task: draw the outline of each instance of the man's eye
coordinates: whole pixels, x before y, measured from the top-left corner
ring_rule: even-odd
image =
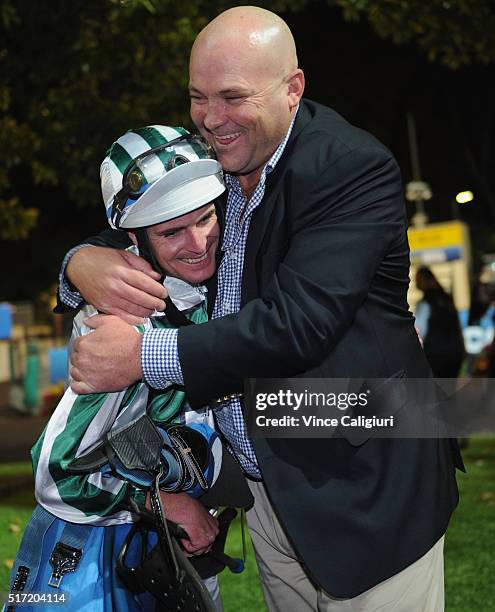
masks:
[[[216,214],[217,213],[213,212],[204,218],[199,221],[200,224],[206,224],[210,222],[213,218],[216,218]]]
[[[167,238],[175,236],[178,234],[178,231],[170,231],[163,234],[161,235],[165,238]]]

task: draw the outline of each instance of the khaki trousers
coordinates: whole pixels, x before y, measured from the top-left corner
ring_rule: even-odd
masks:
[[[421,558],[399,573],[358,596],[350,599],[336,599],[314,586],[305,573],[272,508],[262,482],[248,481],[255,500],[253,508],[247,512],[247,521],[260,573],[265,600],[270,612],[440,612],[444,612],[443,537]]]

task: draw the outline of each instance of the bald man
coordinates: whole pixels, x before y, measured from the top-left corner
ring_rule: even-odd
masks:
[[[136,335],[128,324],[116,318],[94,317],[89,323],[96,331],[77,342],[71,368],[75,392],[116,390],[143,377],[151,386],[160,388],[170,379],[185,386],[193,408],[214,403],[218,422],[250,482],[256,501],[247,517],[269,610],[289,611],[437,612],[443,609],[443,535],[458,498],[454,467],[463,465],[454,442],[447,440],[317,439],[248,439],[243,418],[243,379],[259,377],[358,378],[429,377],[430,371],[416,335],[406,299],[409,276],[409,254],[400,173],[390,152],[369,134],[351,125],[332,110],[303,98],[304,76],[298,65],[294,41],[287,25],[275,14],[256,7],[237,7],[220,14],[198,36],[191,52],[190,77],[191,116],[203,136],[210,142],[224,168],[228,194],[225,204],[225,225],[217,278],[210,284],[208,299],[212,320],[201,325]],[[163,291],[144,262],[126,258],[119,250],[80,248],[70,259],[66,274],[84,298],[104,311],[120,315],[129,322],[163,306]],[[124,236],[104,234],[91,243],[116,247],[125,243]],[[62,282],[61,299],[74,307],[81,298]],[[201,255],[187,259],[190,266],[201,266]]]

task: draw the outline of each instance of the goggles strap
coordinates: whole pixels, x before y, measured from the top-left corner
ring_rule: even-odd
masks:
[[[150,242],[146,227],[138,228],[133,230],[136,236],[138,249],[139,249],[139,255],[149,263],[155,271],[157,271],[161,276],[160,282],[163,282],[166,275],[165,271],[163,270],[155,256],[153,248]]]

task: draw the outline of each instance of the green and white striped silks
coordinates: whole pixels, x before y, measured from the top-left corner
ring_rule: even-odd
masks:
[[[49,421],[43,433],[31,451],[35,475],[35,492],[38,503],[51,513],[67,521],[101,526],[132,522],[133,518],[128,508],[128,499],[142,500],[142,493],[132,485],[114,476],[105,475],[99,472],[83,475],[71,475],[67,469],[71,462],[99,445],[103,434],[109,431],[119,418],[129,411],[139,413],[147,406],[148,388],[144,383],[137,383],[120,392],[78,395],[68,388]],[[157,424],[183,421],[188,409],[184,390],[175,385],[165,389],[153,398],[148,410],[149,415]],[[207,319],[203,288],[193,287],[179,280],[166,278],[165,283],[176,305],[198,324]],[[94,307],[86,306],[74,319],[73,339],[89,331],[82,320],[96,313]],[[153,325],[149,319],[138,330],[142,332]],[[166,319],[159,319],[157,324],[162,327],[171,327]]]

